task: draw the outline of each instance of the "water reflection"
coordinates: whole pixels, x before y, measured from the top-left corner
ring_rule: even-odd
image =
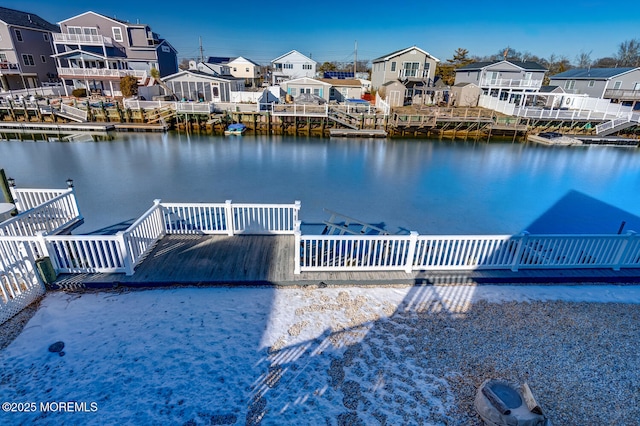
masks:
[[[326,220],[323,207],[373,223],[385,223],[390,233],[407,228],[422,233],[448,234],[518,233],[570,191],[577,191],[635,214],[640,213],[640,152],[631,148],[584,147],[547,147],[523,144],[404,140],[362,140],[253,136],[238,138],[177,134],[131,134],[119,135],[114,141],[68,143],[0,141],[0,166],[23,187],[61,187],[69,176],[74,178],[81,208],[86,220],[78,232],[88,232],[137,217],[150,206],[154,198],[179,202],[219,202],[229,199],[239,202],[264,202],[287,203],[297,199],[303,201],[302,220],[310,222]]]

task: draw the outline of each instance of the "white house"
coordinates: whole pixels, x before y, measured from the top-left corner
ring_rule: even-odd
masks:
[[[308,77],[312,78],[316,76],[317,62],[295,50],[293,50],[271,61],[272,73],[271,84],[278,84],[286,80],[290,80],[304,77]]]
[[[235,78],[244,78],[246,87],[260,87],[262,75],[260,70],[261,66],[253,61],[249,59],[240,56],[228,62],[227,65],[230,69],[230,72]]]
[[[188,101],[215,102],[231,102],[231,92],[244,91],[244,81],[230,76],[218,76],[192,69],[189,69],[173,74],[162,79],[179,100]]]
[[[280,86],[284,92],[294,98],[304,93],[316,95],[328,102],[330,98],[330,90],[332,86],[331,84],[313,78],[305,77],[282,82]]]

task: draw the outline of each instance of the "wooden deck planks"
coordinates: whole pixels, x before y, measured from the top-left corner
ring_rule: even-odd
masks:
[[[294,276],[294,237],[289,235],[239,235],[235,236],[169,235],[160,240],[146,258],[135,270],[135,275],[108,274],[61,275],[55,283],[60,287],[76,288],[83,284],[88,287],[111,287],[120,285],[136,287],[182,285],[264,284],[287,285],[320,284],[337,285],[432,284],[523,284],[540,283],[544,284],[605,282],[616,283],[640,283],[640,269],[625,269],[618,271],[607,269],[564,269],[550,270],[522,269],[517,272],[506,270],[440,271],[415,271],[409,274],[400,271],[392,272],[306,272]]]

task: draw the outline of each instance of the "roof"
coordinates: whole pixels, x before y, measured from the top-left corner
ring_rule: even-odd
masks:
[[[241,62],[245,62],[250,63],[256,66],[261,66],[261,65],[250,59],[240,56],[239,57],[233,58],[229,61],[229,63],[236,62],[236,61]]]
[[[398,56],[402,54],[411,50],[415,49],[430,57],[434,59],[435,61],[439,62],[441,61],[437,58],[433,56],[424,50],[414,45],[410,47],[395,51],[388,54],[372,60],[372,63],[386,61],[396,56]]]
[[[333,86],[354,86],[361,87],[362,85],[363,84],[359,81],[361,80],[353,79],[344,79],[324,78],[317,78],[317,80],[330,84]]]
[[[195,76],[209,78],[207,79],[231,81],[243,80],[230,76],[215,75],[208,73],[190,69],[188,70],[182,70],[174,74],[169,75],[162,78],[163,82],[164,81],[176,78],[182,75],[191,74]]]
[[[539,93],[551,93],[558,90],[558,91],[563,92],[565,91],[559,86],[555,85],[544,85],[546,86],[541,86],[539,90]]]
[[[0,20],[8,25],[18,26],[42,31],[55,32],[61,32],[58,26],[47,21],[32,13],[20,11],[3,7],[0,7]]]
[[[58,23],[60,23],[68,21],[84,15],[91,14],[128,26],[144,27],[148,26],[145,24],[135,23],[135,24],[115,17],[111,17],[103,14],[91,11],[88,11],[63,20]]]
[[[499,61],[481,62],[475,62],[461,67],[456,69],[456,72],[460,71],[481,70],[489,66],[494,65],[500,63],[509,63],[515,65],[515,66],[525,70],[540,71],[547,71],[547,68],[536,62],[530,61],[517,61],[497,60]]]
[[[310,61],[316,63],[318,63],[305,55],[301,54],[301,53],[294,49],[285,54],[282,55],[272,60],[271,62],[274,63],[285,57],[294,53],[298,54],[306,58]]]
[[[208,56],[206,63],[215,64],[226,64],[232,60],[234,58],[228,57],[216,57],[210,56],[209,58]]]
[[[472,86],[480,88],[478,86],[472,83],[468,82],[462,82],[460,83],[454,84],[453,88],[454,87],[460,87]]]
[[[573,69],[551,76],[550,79],[583,79],[594,80],[601,79],[606,80],[634,70],[640,70],[640,67],[632,68],[634,67],[628,67],[626,68],[623,67],[619,68],[579,68]]]
[[[294,84],[308,84],[319,83],[327,86],[331,86],[333,84],[327,82],[322,79],[318,79],[309,77],[300,77],[300,78],[284,81],[281,83],[284,84],[289,85],[293,83]]]

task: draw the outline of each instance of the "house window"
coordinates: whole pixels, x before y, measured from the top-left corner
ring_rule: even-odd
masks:
[[[595,83],[595,81],[594,80],[590,80],[588,83],[588,87],[594,87]]]
[[[302,68],[305,70],[310,70],[312,69],[312,65],[310,64],[303,64]]]
[[[20,30],[16,29],[15,28],[15,32],[16,38],[18,42],[22,42],[23,40],[22,34]]]
[[[290,88],[290,95],[292,96],[296,96],[297,94],[297,89],[295,88]]]
[[[5,53],[0,53],[0,62],[7,62],[7,57]]]
[[[284,63],[286,64],[283,64],[283,68],[286,69],[293,69],[293,64],[288,63]]]
[[[235,68],[234,66],[233,71],[236,72],[237,70],[236,66]]]
[[[42,63],[46,63],[46,56],[44,55],[40,55],[41,61]]]
[[[83,34],[91,36],[97,36],[98,34],[97,28],[93,27],[84,27],[83,30]]]
[[[402,76],[405,77],[416,77],[419,67],[419,62],[404,62],[403,65],[403,69]]]
[[[615,90],[619,90],[622,86],[622,81],[618,81],[614,82],[614,84],[613,89]]]
[[[112,27],[112,32],[114,40],[118,42],[122,42],[123,41],[122,30],[120,27]]]
[[[318,88],[314,88],[313,90],[313,94],[317,96],[320,96],[320,89]]]
[[[43,33],[43,38],[45,42],[49,42],[50,38],[49,39],[49,34],[47,33]]]
[[[576,82],[575,80],[567,80],[565,83],[565,90],[574,90]]]
[[[395,72],[396,70],[396,62],[394,61],[392,62],[391,63],[391,72]]]
[[[164,46],[164,44],[161,48],[162,52],[166,53],[170,53],[170,48],[168,46]]]
[[[430,64],[427,62],[424,63],[423,77],[427,77],[429,76]]]
[[[249,72],[249,68],[247,66],[245,69],[245,72],[249,73],[247,72]]]
[[[68,29],[67,28],[69,34],[73,34],[77,35],[82,34],[82,29],[79,27],[69,26]]]
[[[23,62],[25,66],[35,66],[35,64],[33,56],[30,54],[22,54],[22,56]]]

